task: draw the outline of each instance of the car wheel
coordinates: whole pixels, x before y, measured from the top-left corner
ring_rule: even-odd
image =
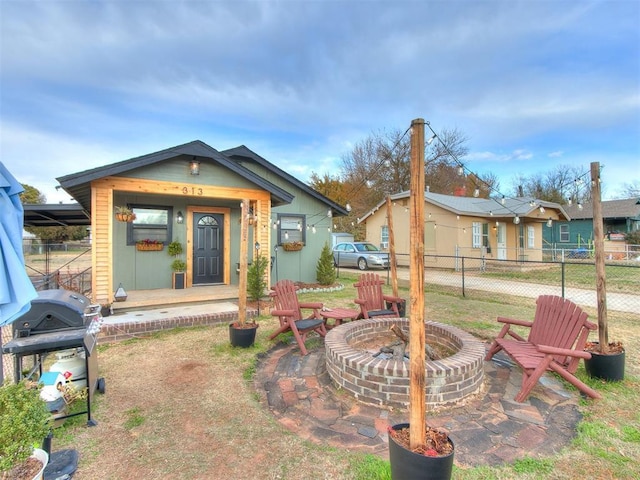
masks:
[[[362,258],[359,258],[357,263],[359,270],[367,270],[367,266],[368,267],[366,259]]]

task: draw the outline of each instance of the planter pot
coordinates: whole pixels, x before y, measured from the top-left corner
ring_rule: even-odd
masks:
[[[255,323],[251,323],[245,324],[244,328],[235,327],[233,323],[229,325],[229,334],[231,345],[235,347],[247,348],[253,345],[255,341],[256,332],[259,325]]]
[[[36,458],[42,463],[42,467],[38,473],[33,477],[32,476],[33,480],[41,480],[43,477],[43,473],[46,466],[49,460],[49,454],[45,450],[38,448],[34,448],[33,454],[31,456]]]
[[[137,243],[135,248],[139,251],[159,251],[163,250],[164,246],[165,245],[161,243],[155,244],[151,243],[147,244],[143,243]]]
[[[172,287],[175,289],[184,289],[185,287],[185,277],[186,273],[184,272],[173,272],[173,276]]]
[[[391,467],[391,476],[392,480],[415,480],[419,479],[432,480],[447,480],[451,478],[453,466],[454,452],[444,456],[432,457],[419,454],[413,452],[396,442],[393,435],[389,434],[389,455]],[[408,423],[393,425],[392,430],[398,430],[409,427]]]
[[[625,352],[623,351],[620,353],[616,353],[604,355],[596,352],[591,352],[591,359],[585,359],[585,368],[588,375],[593,378],[597,378],[609,381],[620,381],[624,379],[625,359]]]

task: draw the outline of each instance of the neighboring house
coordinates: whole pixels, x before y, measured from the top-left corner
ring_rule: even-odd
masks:
[[[348,215],[346,210],[244,146],[220,152],[200,141],[193,142],[101,167],[64,176],[57,179],[64,190],[74,198],[90,216],[92,229],[92,289],[95,300],[100,303],[108,303],[120,282],[131,290],[171,288],[171,258],[166,251],[139,251],[136,243],[145,240],[159,241],[166,245],[172,241],[180,241],[184,247],[183,258],[187,263],[186,288],[207,284],[237,284],[240,247],[240,220],[242,199],[249,199],[252,220],[249,232],[249,262],[257,251],[271,258],[271,267],[268,271],[270,285],[272,276],[306,282],[315,282],[316,264],[325,243],[331,244],[332,215]],[[133,222],[116,221],[115,206],[129,206],[137,215]],[[302,242],[304,246],[301,251],[287,252],[277,246],[294,241]]]
[[[447,195],[425,192],[425,234],[424,255],[482,257],[498,259],[523,261],[528,260],[542,260],[542,246],[543,230],[557,221],[569,219],[561,206],[555,203],[526,198],[488,199]],[[395,247],[398,264],[407,264],[409,251],[409,192],[390,195]],[[388,248],[389,231],[385,199],[361,219],[359,223],[365,223],[367,240],[383,248]],[[438,262],[435,258],[426,257],[425,262]]]
[[[547,245],[555,247],[567,246],[568,248],[581,247],[587,247],[593,243],[593,203],[587,203],[583,205],[574,204],[562,206],[571,220],[557,222],[551,229],[544,231],[544,240]],[[607,240],[624,242],[624,234],[640,230],[640,198],[627,198],[629,199],[605,201],[601,202],[604,231]]]

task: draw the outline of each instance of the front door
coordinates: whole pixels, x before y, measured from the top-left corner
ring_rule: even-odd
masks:
[[[223,283],[224,253],[223,249],[224,245],[223,239],[224,237],[224,216],[220,214],[205,213],[193,212],[193,278],[192,285]]]
[[[506,224],[499,222],[497,222],[497,259],[502,260],[507,260],[506,232]]]

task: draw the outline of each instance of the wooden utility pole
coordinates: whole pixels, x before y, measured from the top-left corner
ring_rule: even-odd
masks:
[[[243,199],[241,204],[240,241],[239,267],[238,302],[238,323],[243,326],[246,321],[247,291],[248,252],[248,226],[249,200],[247,199]]]
[[[389,256],[391,279],[392,291],[394,296],[398,297],[398,285],[397,272],[396,259],[395,244],[393,224],[392,206],[390,196],[387,194],[386,202],[388,231],[389,249]]]
[[[411,173],[410,190],[410,393],[410,449],[424,446],[426,442],[425,370],[424,279],[424,201],[425,184],[424,173],[424,152],[425,146],[424,133],[425,123],[424,119],[419,118],[412,121],[411,133],[411,158],[410,169]]]
[[[607,354],[609,349],[607,317],[606,294],[606,283],[604,249],[604,232],[601,199],[600,176],[600,167],[599,162],[593,162],[590,164],[591,186],[593,213],[594,245],[595,251],[596,281],[597,307],[598,321],[599,346],[601,354]]]

